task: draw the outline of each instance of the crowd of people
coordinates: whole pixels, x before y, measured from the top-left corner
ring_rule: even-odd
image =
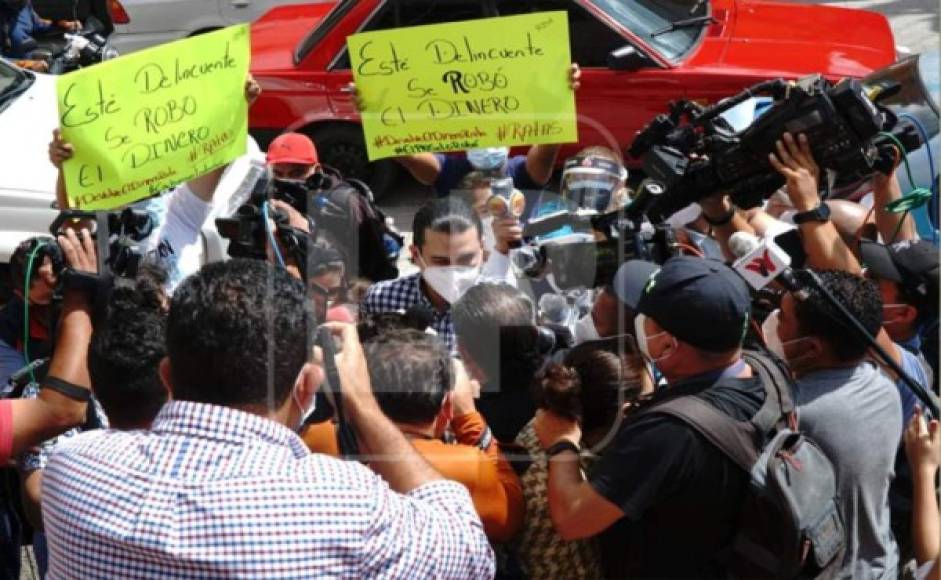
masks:
[[[135,205],[157,224],[139,245],[143,263],[105,276],[91,221],[70,220],[55,236],[25,239],[10,260],[13,297],[0,312],[0,383],[8,385],[0,405],[0,462],[14,462],[19,476],[0,495],[0,571],[18,577],[23,543],[31,544],[42,575],[51,578],[385,577],[390,578],[742,578],[745,562],[765,572],[751,577],[941,578],[937,476],[941,453],[937,408],[938,250],[918,236],[911,217],[886,208],[903,195],[894,174],[873,176],[871,210],[856,202],[821,199],[818,185],[824,177],[804,136],[783,135],[769,161],[787,183],[763,208],[740,209],[721,192],[669,218],[672,254],[658,263],[630,258],[596,288],[562,289],[553,273],[539,279],[520,270],[516,255],[532,245],[601,242],[607,233],[574,231],[570,224],[532,240],[525,226],[557,208],[596,215],[623,209],[635,195],[620,153],[592,146],[566,161],[558,184],[552,179],[561,147],[537,145],[517,157],[504,147],[402,158],[398,161],[436,194],[414,214],[409,255],[417,273],[380,279],[364,277],[364,252],[395,254],[390,233],[357,219],[332,221],[276,193],[290,188],[339,211],[354,198],[359,218],[371,207],[345,188],[343,176],[320,165],[316,145],[304,134],[286,132],[267,147],[267,159],[275,187],[263,206],[258,256],[207,263],[201,236],[226,166]],[[811,285],[753,290],[733,267],[732,239],[740,231],[764,239],[796,230]],[[826,519],[797,526],[785,510],[764,525],[770,531],[792,530],[801,540],[796,557],[753,535],[756,486],[780,474],[755,474],[731,448],[745,450],[747,465],[773,461],[800,492],[790,505],[833,505]],[[49,146],[50,161],[60,169],[75,151],[56,131]],[[244,95],[251,104],[261,89],[249,78]],[[60,177],[57,204],[68,210],[68,194]],[[797,487],[808,476],[819,485]],[[573,91],[580,73],[569,71]]]

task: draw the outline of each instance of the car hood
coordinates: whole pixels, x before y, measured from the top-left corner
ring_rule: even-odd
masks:
[[[335,4],[329,3],[292,5],[278,7],[268,12],[251,25],[252,60],[251,67],[253,72],[260,71],[286,70],[294,68],[294,51],[303,38],[307,36],[332,8]]]
[[[4,170],[0,172],[0,190],[28,193],[40,204],[49,205],[55,198],[56,168],[49,162],[47,152],[53,129],[57,127],[58,118],[55,77],[37,74],[28,90],[17,98],[0,112],[0,157],[3,161]]]
[[[883,15],[868,11],[828,6],[756,0],[737,0],[734,19],[728,32],[728,42],[720,61],[727,67],[761,68],[767,70],[779,70],[783,75],[798,76],[819,72],[831,77],[853,76],[861,77],[894,61],[896,56],[893,36],[887,20]]]

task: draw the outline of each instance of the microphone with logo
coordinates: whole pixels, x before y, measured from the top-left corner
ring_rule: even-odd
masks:
[[[777,282],[799,300],[805,300],[808,296],[807,292],[797,280],[790,267],[791,257],[780,247],[768,238],[761,239],[754,235],[746,232],[736,232],[729,238],[729,249],[736,258],[733,267],[755,291],[761,290],[773,282]]]

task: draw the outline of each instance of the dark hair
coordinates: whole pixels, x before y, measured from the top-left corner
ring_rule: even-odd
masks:
[[[405,312],[383,312],[366,314],[362,317],[357,326],[359,339],[364,343],[386,333],[409,329],[423,332],[432,324],[434,312],[429,310],[427,316],[417,312],[414,307]]]
[[[287,399],[304,364],[308,362],[314,327],[312,309],[306,296],[304,285],[285,271],[260,260],[236,259],[225,262],[208,264],[178,287],[173,297],[168,320],[167,343],[175,399],[229,406],[282,405]]]
[[[141,266],[135,279],[115,278],[113,290],[104,309],[103,317],[96,320],[87,359],[89,372],[95,394],[107,416],[112,427],[120,429],[140,428],[150,424],[168,398],[168,393],[159,376],[158,367],[161,360],[166,354],[165,337],[167,315],[164,308],[165,295],[163,289],[167,281],[167,273],[156,265],[146,264]]]
[[[486,374],[488,383],[492,386],[499,384],[503,389],[528,389],[533,377],[542,364],[543,358],[539,346],[539,334],[535,322],[534,308],[528,297],[517,289],[505,284],[481,283],[470,288],[459,301],[452,306],[452,317],[456,336],[462,348],[479,368]]]
[[[844,324],[836,321],[842,319],[838,311],[824,296],[814,283],[806,285],[809,296],[805,301],[795,301],[795,313],[802,336],[817,336],[828,343],[839,361],[854,361],[864,356],[869,347],[868,343],[860,338]],[[822,270],[816,272],[822,284],[862,325],[873,337],[878,333],[882,325],[882,300],[876,284],[863,278],[843,271],[833,270]]]
[[[393,421],[412,424],[424,424],[434,420],[441,408],[445,395],[453,388],[454,376],[448,351],[439,338],[418,330],[406,328],[390,328],[366,341],[363,345],[373,391],[380,408]]]
[[[415,246],[422,247],[425,243],[426,229],[435,232],[453,234],[462,233],[474,227],[480,236],[483,230],[480,218],[464,200],[454,197],[445,197],[428,202],[419,209],[414,216],[412,228]]]
[[[41,243],[57,247],[57,242],[49,236],[35,236],[20,242],[11,254],[9,264],[9,271],[12,289],[23,292],[25,286],[29,257]],[[45,248],[36,252],[30,275],[30,286],[34,282],[36,273],[43,264],[44,257],[49,254]]]
[[[562,364],[554,363],[541,372],[534,383],[534,398],[538,407],[550,409],[558,414],[581,422],[584,429],[589,430],[610,425],[619,417],[622,403],[635,401],[639,398],[642,386],[639,374],[632,369],[627,359],[607,349],[600,348],[595,344],[587,343],[575,347],[567,353]]]
[[[917,316],[914,322],[918,326],[938,317],[938,306],[937,301],[932,299],[930,295],[920,295],[914,292],[908,285],[892,281],[897,291],[897,298],[899,302],[912,306],[917,310]]]

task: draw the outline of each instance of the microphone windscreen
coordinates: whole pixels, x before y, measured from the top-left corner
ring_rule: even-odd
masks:
[[[728,243],[729,249],[736,258],[740,258],[747,255],[759,246],[761,242],[757,236],[747,232],[735,232],[730,238]]]

